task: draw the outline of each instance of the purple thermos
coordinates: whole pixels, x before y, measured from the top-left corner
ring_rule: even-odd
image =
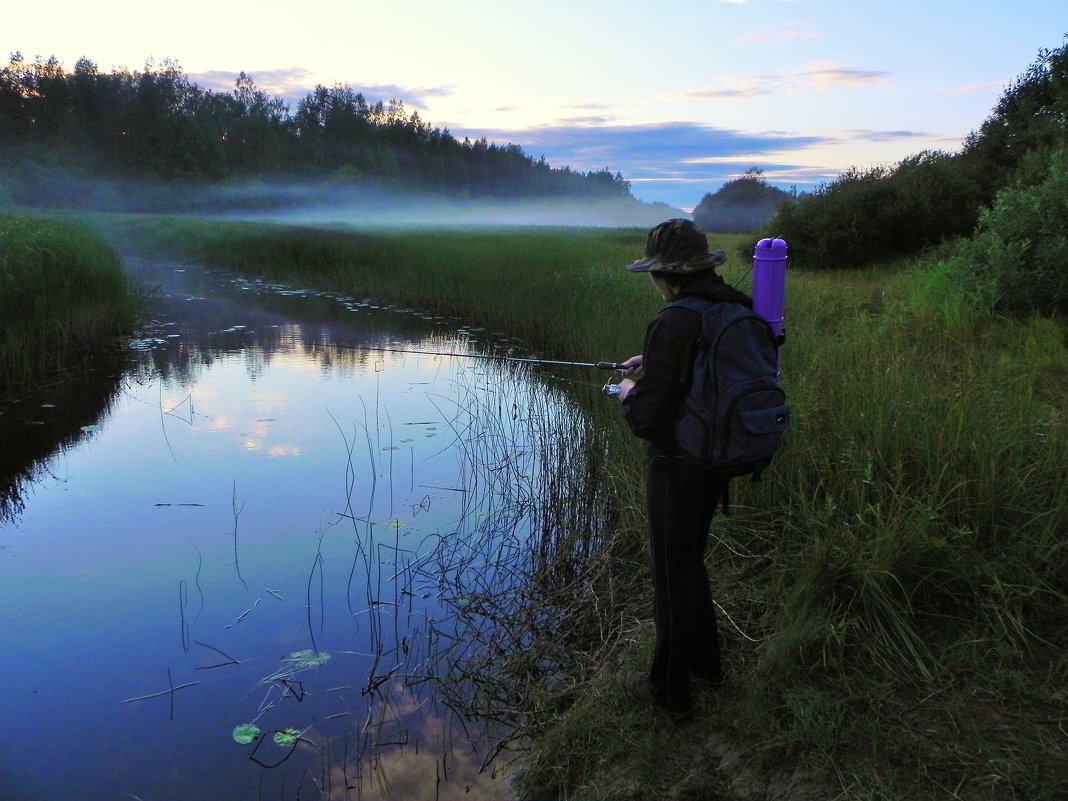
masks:
[[[759,241],[754,249],[753,270],[753,289],[754,311],[769,323],[780,345],[785,341],[784,311],[787,261],[787,243],[782,239],[774,239],[766,238]]]

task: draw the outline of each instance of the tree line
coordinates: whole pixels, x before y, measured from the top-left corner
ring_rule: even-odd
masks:
[[[504,198],[567,196],[591,198],[631,198],[629,181],[607,170],[583,172],[549,165],[543,156],[535,161],[516,144],[498,145],[482,140],[456,139],[448,130],[430,126],[415,110],[409,114],[400,100],[372,102],[347,85],[317,86],[291,109],[286,102],[259,89],[251,76],[241,72],[232,92],[218,92],[196,85],[174,61],[146,64],[142,71],[116,70],[104,72],[85,56],[69,72],[53,57],[29,62],[16,51],[0,74],[0,150],[7,161],[28,156],[39,163],[77,165],[80,169],[115,179],[216,181],[254,176],[286,175],[380,184],[460,196]]]

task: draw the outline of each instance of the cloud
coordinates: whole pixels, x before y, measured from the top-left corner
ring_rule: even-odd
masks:
[[[280,97],[293,105],[313,91],[316,85],[320,83],[311,72],[301,66],[269,70],[245,70],[246,74],[252,78],[257,87],[272,97]],[[441,86],[434,87],[406,86],[394,84],[354,84],[347,84],[356,92],[360,93],[370,102],[399,99],[412,108],[426,108],[426,102],[429,98],[446,96],[452,94],[452,88]],[[204,88],[219,92],[232,92],[240,72],[217,70],[188,74],[189,80]]]
[[[813,152],[852,152],[851,145],[858,142],[930,141],[930,133],[907,130],[839,129],[807,135],[780,131],[754,132],[683,121],[644,125],[593,124],[589,118],[529,128],[463,130],[461,126],[449,125],[455,137],[485,138],[494,142],[519,144],[531,158],[545,157],[552,166],[567,166],[580,171],[611,170],[631,182],[633,195],[648,202],[663,201],[680,208],[691,208],[702,196],[753,167],[763,169],[766,180],[776,186],[809,189],[839,177],[844,165],[812,165]]]
[[[424,107],[427,98],[449,96],[454,91],[449,87],[417,87],[392,84],[350,84],[353,90],[362,94],[369,99],[382,100],[398,99],[409,105],[420,107]]]
[[[614,118],[606,115],[590,115],[586,116],[581,116],[562,118],[558,119],[552,124],[563,126],[595,126],[599,127],[608,125],[612,122]]]
[[[290,96],[297,92],[302,96],[312,89],[314,82],[311,74],[306,68],[295,67],[278,69],[246,72],[253,80],[258,88],[273,96]],[[189,80],[204,88],[217,92],[232,92],[240,73],[235,71],[212,70],[188,74]]]
[[[944,87],[937,88],[932,91],[936,94],[966,94],[984,92],[988,92],[991,90],[1002,90],[1007,85],[1006,82],[998,81],[996,82],[978,83]]]
[[[826,61],[815,61],[799,69],[769,74],[733,76],[724,76],[713,87],[676,94],[675,98],[696,100],[744,98],[774,94],[799,94],[812,91],[823,92],[838,88],[890,87],[889,73],[885,71],[855,68],[838,62]]]
[[[786,77],[803,86],[808,86],[818,91],[824,91],[832,87],[841,86],[852,88],[865,88],[874,85],[884,87],[891,85],[886,71],[855,69],[829,62],[818,62],[809,68],[793,73],[788,73]]]
[[[823,34],[798,27],[788,28],[774,28],[766,30],[757,30],[739,37],[738,41],[744,44],[761,45],[767,45],[780,44],[793,41],[823,38]]]
[[[611,108],[608,104],[592,101],[588,102],[572,103],[569,107],[577,110],[594,111],[602,111]]]
[[[839,141],[838,136],[802,135],[778,131],[751,132],[690,122],[676,122],[636,125],[605,124],[595,126],[586,118],[578,124],[571,121],[523,129],[494,129],[462,130],[460,126],[449,126],[456,137],[486,138],[493,142],[519,144],[531,158],[545,157],[552,166],[566,166],[579,171],[607,170],[621,173],[631,184],[634,195],[647,202],[662,201],[680,208],[692,207],[703,195],[754,166],[766,169],[771,165],[784,172],[801,168],[790,163],[789,153]],[[810,180],[816,182],[833,178],[839,171],[829,169]]]
[[[886,142],[910,139],[925,139],[931,137],[930,133],[918,131],[900,130],[883,130],[855,129],[841,132],[843,138],[858,140],[881,142]]]
[[[788,134],[783,132],[756,133],[689,122],[676,122],[635,125],[590,125],[588,119],[582,124],[559,124],[512,130],[501,129],[481,130],[476,135],[497,142],[512,142],[520,145],[535,158],[543,154],[548,158],[581,170],[598,169],[624,163],[678,162],[699,155],[712,155],[742,152],[763,153],[790,148],[807,147],[827,141],[821,136]]]
[[[765,79],[754,77],[739,77],[727,77],[722,85],[711,88],[675,94],[669,97],[687,100],[724,99],[746,98],[770,95],[775,91],[772,85]]]

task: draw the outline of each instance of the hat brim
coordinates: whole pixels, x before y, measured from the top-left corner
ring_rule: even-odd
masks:
[[[688,274],[714,268],[724,263],[728,259],[726,251],[711,251],[701,257],[673,262],[665,262],[656,257],[642,259],[628,264],[626,269],[631,272],[652,272],[676,274]]]

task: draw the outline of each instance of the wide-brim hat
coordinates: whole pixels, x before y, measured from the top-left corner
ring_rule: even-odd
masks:
[[[705,233],[691,220],[680,218],[666,221],[653,228],[648,235],[645,247],[645,258],[630,263],[626,269],[631,272],[650,272],[674,274],[689,274],[712,269],[724,263],[728,257],[725,251],[709,251]]]

